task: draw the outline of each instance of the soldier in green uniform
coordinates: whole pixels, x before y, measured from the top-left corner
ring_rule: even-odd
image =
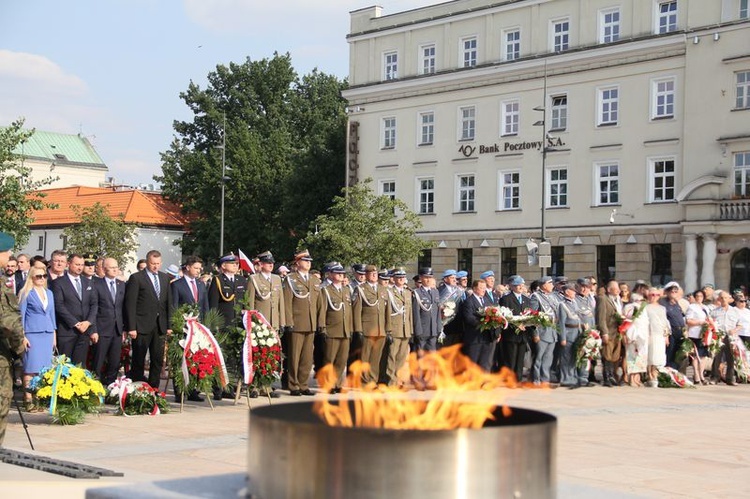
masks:
[[[349,351],[350,341],[354,328],[351,297],[349,290],[343,284],[345,271],[342,265],[338,264],[329,268],[330,285],[323,287],[321,299],[324,300],[319,317],[319,326],[323,335],[326,339],[325,343],[324,364],[333,364],[337,379],[334,387],[330,392],[335,393],[340,392],[344,377],[344,372]]]
[[[363,374],[363,383],[379,382],[380,364],[387,334],[391,332],[391,307],[388,297],[388,287],[379,284],[377,267],[373,265],[366,265],[366,282],[358,287],[353,307],[354,323],[355,332],[364,334],[361,359],[370,365],[370,371]]]
[[[387,362],[386,374],[389,386],[398,386],[398,378],[397,374],[406,361],[409,353],[409,343],[413,334],[412,293],[406,285],[406,273],[404,268],[398,267],[393,272],[394,286],[388,289],[389,300],[391,305],[391,340]]]
[[[10,288],[3,285],[0,289],[0,447],[4,440],[8,416],[13,396],[13,358],[19,356],[24,352],[26,344],[21,321],[20,312],[15,294]],[[5,267],[15,244],[14,238],[6,233],[0,231],[0,268]]]

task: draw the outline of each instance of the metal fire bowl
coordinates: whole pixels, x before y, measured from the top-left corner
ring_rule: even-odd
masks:
[[[512,407],[512,415],[506,419],[497,409],[495,421],[488,421],[482,429],[439,430],[433,431],[329,427],[313,413],[311,401],[260,407],[250,410],[249,437],[249,496],[254,499],[313,498],[317,499],[416,498],[448,498],[467,499],[490,498],[555,498],[556,491],[556,418],[547,413]]]

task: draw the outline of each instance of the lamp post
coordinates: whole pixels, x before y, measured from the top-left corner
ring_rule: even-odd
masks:
[[[547,83],[547,64],[545,60],[544,69],[543,92],[543,104],[532,109],[542,113],[542,119],[534,123],[533,126],[541,126],[542,130],[541,153],[542,153],[541,172],[541,195],[542,199],[541,206],[541,213],[540,242],[537,253],[541,272],[541,276],[544,276],[547,268],[551,266],[550,244],[546,240],[546,222],[545,217],[546,213],[546,160],[548,149],[548,136],[546,128]]]
[[[215,147],[222,150],[222,165],[221,188],[221,201],[220,224],[220,244],[219,257],[224,256],[224,229],[225,207],[225,186],[227,178],[226,175],[226,117],[224,112],[223,117],[222,142],[220,146]]]

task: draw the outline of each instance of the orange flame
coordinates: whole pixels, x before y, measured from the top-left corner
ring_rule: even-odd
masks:
[[[420,355],[411,352],[408,363],[411,377],[418,388],[433,388],[438,392],[430,398],[407,397],[405,388],[389,387],[372,383],[362,384],[362,373],[369,371],[369,364],[358,361],[350,366],[347,378],[348,389],[343,392],[337,404],[328,397],[320,397],[316,399],[313,409],[318,416],[330,426],[431,430],[466,428],[481,428],[486,420],[495,418],[493,413],[497,406],[499,394],[486,392],[500,388],[515,388],[521,386],[511,370],[504,368],[498,373],[488,373],[460,352],[461,345],[456,345],[434,352],[427,352]],[[317,378],[319,385],[327,392],[336,386],[337,376],[332,365],[326,365],[320,369]],[[510,416],[510,407],[502,406],[502,412],[505,417]],[[468,396],[467,392],[485,392]]]

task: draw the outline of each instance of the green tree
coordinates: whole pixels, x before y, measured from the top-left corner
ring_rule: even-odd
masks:
[[[344,182],[344,164],[345,102],[340,94],[346,83],[317,71],[300,78],[292,67],[290,55],[274,54],[274,58],[218,66],[208,76],[208,88],[202,89],[193,83],[180,96],[194,115],[192,121],[175,121],[176,137],[168,151],[162,153],[162,175],[153,178],[161,184],[165,196],[179,205],[191,221],[189,233],[183,238],[183,250],[210,259],[219,254],[221,187],[225,181],[225,251],[241,248],[247,253],[270,249],[281,259],[291,256],[299,236],[317,215],[324,212]],[[226,134],[225,164],[229,168],[226,179],[222,181],[222,133]]]
[[[65,228],[62,233],[68,237],[68,251],[72,253],[79,253],[92,252],[99,256],[115,258],[122,267],[134,260],[130,255],[137,243],[135,226],[124,222],[124,214],[110,215],[109,206],[98,203],[91,206],[83,208],[77,205],[71,207],[80,222]]]
[[[34,212],[46,208],[57,208],[54,204],[43,202],[45,194],[37,191],[53,182],[56,178],[50,177],[37,181],[33,181],[31,175],[32,169],[24,164],[22,156],[14,152],[26,140],[33,134],[35,130],[23,130],[24,119],[19,119],[7,127],[0,128],[0,230],[12,234],[16,240],[17,247],[23,247],[28,241],[30,234],[29,225],[34,221]]]
[[[359,262],[366,263],[388,268],[415,260],[420,252],[431,247],[431,243],[420,238],[415,232],[421,227],[421,222],[416,214],[409,210],[406,204],[400,200],[374,194],[371,187],[372,179],[368,178],[364,181],[343,190],[343,195],[336,197],[328,213],[318,216],[311,226],[314,231],[309,233],[300,243],[300,248],[307,247],[319,261],[336,260],[346,265]]]

